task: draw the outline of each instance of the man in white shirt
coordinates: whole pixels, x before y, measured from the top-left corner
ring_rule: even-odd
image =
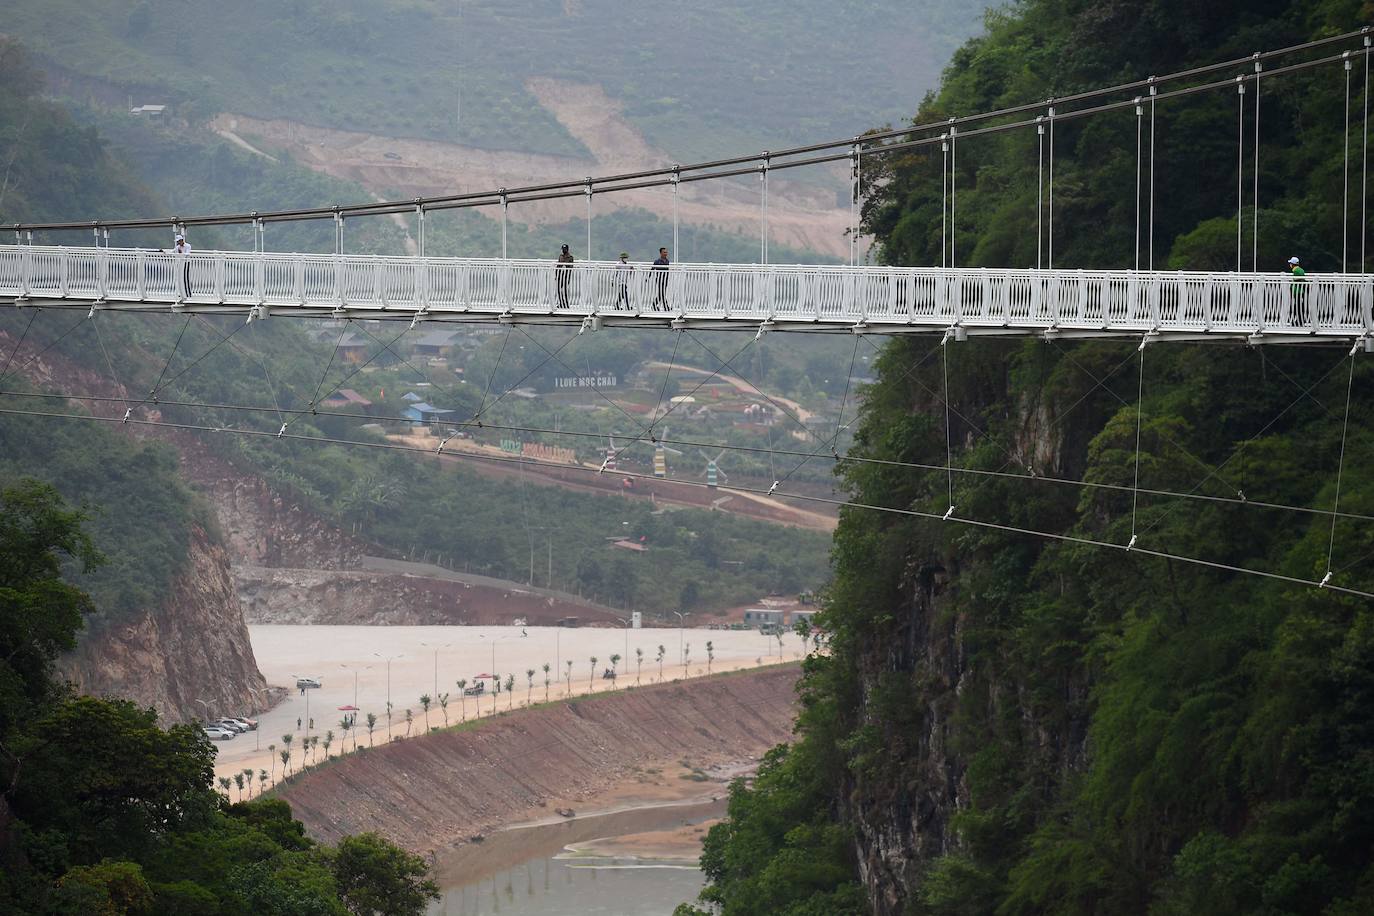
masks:
[[[183,273],[183,280],[184,296],[189,299],[191,295],[190,273],[191,269],[189,260],[187,257],[193,249],[186,240],[183,234],[177,233],[175,241],[175,253],[184,260]]]

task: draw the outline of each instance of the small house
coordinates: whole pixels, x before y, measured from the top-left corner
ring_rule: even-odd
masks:
[[[409,404],[403,411],[403,418],[418,426],[444,422],[445,419],[455,413],[453,410],[441,409],[424,402]]]
[[[447,357],[456,345],[455,341],[459,336],[461,332],[450,330],[440,330],[428,332],[415,341],[413,348],[414,353],[419,356],[434,357]]]
[[[321,401],[321,406],[332,409],[343,408],[349,408],[366,409],[371,407],[373,403],[352,389],[341,389]]]
[[[342,362],[352,364],[359,364],[364,362],[368,359],[369,341],[365,338],[349,332],[338,339],[335,349],[336,358]]]

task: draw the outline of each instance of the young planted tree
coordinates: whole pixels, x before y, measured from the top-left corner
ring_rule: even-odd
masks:
[[[659,665],[660,671],[658,680],[661,682],[663,678],[663,665],[666,654],[666,647],[661,644],[657,648],[657,661]]]
[[[230,777],[218,777],[218,783],[223,793],[228,797],[230,788],[232,784]]]
[[[807,653],[807,647],[812,631],[811,623],[806,619],[800,619],[794,625],[794,630],[801,640],[803,648],[803,653]]]
[[[280,751],[279,756],[283,764],[283,778],[286,779],[289,775],[289,764],[291,757],[291,751],[287,748]]]
[[[636,662],[637,666],[636,677],[636,685],[640,684],[640,679],[644,654],[643,649],[637,646],[636,651]]]
[[[268,771],[260,769],[257,774],[258,784],[258,794],[261,795],[266,790],[269,776],[268,775]]]
[[[691,649],[691,643],[686,643],[683,654],[684,673],[684,677],[689,676],[690,655]]]
[[[275,774],[276,752],[276,744],[274,743],[269,744],[269,759],[271,763],[272,770],[271,775],[272,784],[275,785]]]
[[[341,754],[347,751],[347,741],[349,733],[354,728],[354,718],[352,713],[340,719],[339,725],[343,736],[341,742]],[[326,757],[328,757],[329,747],[333,737],[333,731],[326,732],[325,743],[325,751]],[[356,737],[355,739],[355,750],[356,748]]]
[[[252,768],[245,768],[242,772],[251,797],[253,788],[254,772]]]
[[[310,750],[312,763],[313,763],[315,754],[320,741],[320,735],[312,735],[309,739]]]
[[[444,728],[448,728],[449,722],[447,715],[447,709],[449,704],[450,694],[447,692],[438,696],[438,701],[444,720]]]
[[[497,703],[501,688],[501,679],[499,673],[493,672],[494,685],[492,695],[493,703],[492,716],[496,715],[497,711]]]
[[[549,663],[545,662],[542,666],[542,670],[544,675],[545,697],[545,701],[549,702],[550,671],[551,667]]]
[[[709,676],[711,672],[711,668],[714,656],[713,642],[708,640],[705,645],[707,654],[708,664],[707,672]]]
[[[775,635],[778,645],[779,657],[781,661],[783,658],[783,646],[785,633],[783,631],[779,630]]]
[[[393,704],[389,699],[386,704],[387,740],[390,741],[391,737],[392,722]]]
[[[243,792],[245,781],[242,772],[234,773],[233,782],[237,788],[239,796],[239,801],[243,802]]]
[[[595,687],[594,686],[595,676],[598,659],[596,656],[591,656],[590,659],[589,687],[589,691],[594,691]]]
[[[459,692],[462,721],[466,721],[465,704],[465,699],[466,695],[464,691],[468,683],[466,679],[458,679],[456,682]]]
[[[329,758],[330,747],[334,739],[334,732],[331,730],[327,730],[323,738],[323,751],[327,761]],[[349,719],[346,717],[339,723],[346,737]]]
[[[515,681],[515,677],[513,674],[509,674],[506,679],[505,687],[508,697],[508,709],[513,708],[513,688]]]
[[[613,687],[617,680],[617,669],[618,663],[621,659],[620,654],[612,654],[610,657],[612,676]]]
[[[378,719],[376,715],[372,713],[368,713],[366,721],[370,747],[375,746],[373,735]],[[355,750],[356,748],[356,738],[355,740]]]
[[[534,681],[535,669],[527,669],[527,699],[526,706],[531,705],[532,699],[531,700],[532,689]]]
[[[424,713],[425,721],[425,727],[427,733],[429,730],[428,714],[433,700],[429,694],[424,694],[418,699],[421,705]]]
[[[571,696],[571,675],[574,662],[570,659],[565,662],[565,677],[566,689],[565,696]]]
[[[411,708],[406,708],[405,712],[406,732],[407,739],[410,735],[413,723],[413,714]]]
[[[294,739],[294,735],[290,733],[287,733],[282,736],[282,740],[285,750],[289,752]]]

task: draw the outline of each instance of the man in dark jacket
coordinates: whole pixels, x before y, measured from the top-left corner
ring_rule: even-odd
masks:
[[[659,257],[654,261],[651,269],[657,272],[656,277],[656,295],[652,305],[655,310],[668,310],[668,304],[666,300],[666,294],[668,282],[668,272],[670,263],[666,247],[660,247],[659,252]]]
[[[561,252],[558,258],[556,267],[558,307],[563,308],[569,308],[569,286],[574,259],[570,252],[568,244],[563,244],[561,248]]]

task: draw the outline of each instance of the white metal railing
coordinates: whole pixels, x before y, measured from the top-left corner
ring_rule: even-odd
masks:
[[[581,262],[563,269],[548,261],[429,258],[210,251],[183,256],[155,250],[0,245],[0,296],[13,299],[111,303],[127,307],[245,310],[266,305],[272,313],[414,314],[421,311],[433,318],[458,315],[683,317],[694,321],[807,323],[825,326],[890,326],[1078,332],[1092,334],[1308,334],[1352,338],[1374,333],[1374,275],[1318,274],[1298,280],[1285,274],[906,268],[774,265],[677,264],[664,271],[643,263]]]

